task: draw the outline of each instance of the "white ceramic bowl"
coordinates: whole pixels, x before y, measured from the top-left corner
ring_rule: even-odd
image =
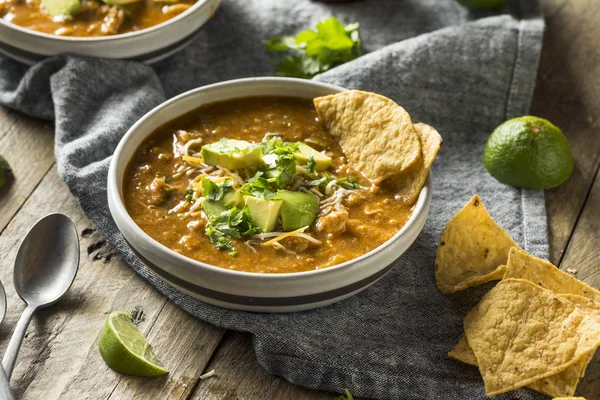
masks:
[[[198,0],[195,4],[187,10],[179,15],[160,24],[139,31],[103,37],[75,37],[51,35],[24,28],[0,19],[0,52],[18,61],[31,65],[47,57],[67,53],[95,57],[123,59],[130,59],[148,63],[156,62],[173,54],[188,44],[199,32],[201,28],[213,15],[222,0]]]
[[[228,308],[260,312],[286,312],[310,309],[333,303],[358,293],[378,280],[392,268],[392,262],[402,255],[418,236],[427,218],[431,200],[431,175],[421,192],[411,217],[405,226],[389,240],[371,252],[350,261],[323,269],[296,273],[266,274],[234,271],[206,264],[189,258],[167,248],[150,237],[129,217],[122,200],[122,191],[125,168],[142,141],[158,127],[204,104],[235,98],[264,95],[289,96],[310,98],[344,91],[341,87],[306,80],[287,78],[251,78],[224,82],[199,88],[175,97],[152,110],[130,128],[120,142],[111,161],[108,177],[108,201],[111,214],[120,230],[132,249],[154,274],[183,292],[209,303]]]

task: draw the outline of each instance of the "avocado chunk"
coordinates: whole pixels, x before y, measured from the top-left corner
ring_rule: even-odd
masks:
[[[284,231],[292,231],[310,225],[315,221],[319,206],[319,198],[315,195],[310,193],[287,191],[289,190],[278,190],[277,194],[282,201],[281,211],[282,225]]]
[[[11,174],[11,169],[8,163],[4,158],[4,157],[0,156],[0,188],[1,188],[5,185],[9,178]]]
[[[246,196],[245,200],[254,224],[260,228],[260,232],[264,233],[273,231],[276,225],[280,209],[282,205],[282,201],[277,199],[271,200],[266,200],[251,196]]]
[[[238,192],[230,191],[226,192],[220,200],[215,200],[205,199],[202,203],[202,207],[204,211],[210,220],[218,217],[221,213],[229,208],[233,207],[232,201]]]
[[[328,156],[314,149],[308,145],[299,141],[297,144],[300,152],[294,153],[294,157],[296,161],[299,165],[306,165],[308,162],[310,157],[312,156],[316,164],[316,171],[322,171],[326,170],[332,165],[332,159]]]
[[[263,163],[262,156],[262,149],[258,146],[253,145],[247,141],[231,139],[222,139],[221,141],[202,146],[201,153],[205,163],[211,165],[220,166],[232,170],[242,169],[258,165]]]
[[[42,5],[43,7],[51,17],[66,16],[71,15],[78,10],[81,4],[80,0],[42,0]]]

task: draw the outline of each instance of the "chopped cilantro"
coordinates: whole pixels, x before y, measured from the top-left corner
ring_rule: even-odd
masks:
[[[356,189],[361,189],[362,187],[360,186],[356,177],[342,177],[344,178],[340,178],[336,179],[336,183],[340,186],[345,189],[351,190]]]
[[[362,54],[358,22],[344,26],[335,16],[317,23],[316,30],[309,29],[299,32],[296,37],[288,36],[271,38],[265,45],[266,50],[270,52],[289,52],[288,56],[279,62],[278,71],[279,75],[310,78],[331,68],[354,59]]]
[[[282,189],[292,183],[296,176],[296,167],[295,158],[290,155],[281,155],[277,157],[274,166],[268,167],[265,174],[270,178],[266,179],[278,189]]]
[[[193,197],[194,191],[193,189],[188,189],[186,192],[186,197],[187,201],[191,202],[193,201]]]
[[[240,190],[243,195],[249,195],[266,200],[273,199],[277,197],[276,193],[271,191],[271,184],[267,179],[263,177],[264,173],[262,171],[258,171],[255,176],[249,179],[246,184],[244,184]]]
[[[299,152],[299,148],[297,143],[289,142],[283,142],[279,140],[271,140],[267,139],[262,141],[261,143],[263,154],[289,155],[291,155],[294,153]]]
[[[310,156],[306,165],[306,169],[309,174],[312,175],[316,175],[316,162],[314,158],[314,156]]]
[[[307,186],[315,187],[326,186],[332,179],[326,176],[324,176],[318,179],[306,182]]]
[[[230,250],[229,254],[233,256],[237,254],[230,238],[238,238],[250,236],[258,232],[259,228],[255,226],[247,206],[242,209],[234,207],[222,212],[219,216],[212,218],[206,227],[205,232],[212,244],[219,250]]]
[[[220,184],[214,182],[206,178],[202,178],[202,194],[206,199],[213,200],[217,201],[222,199],[225,193],[226,193],[232,189],[233,180],[227,180]]]
[[[345,395],[337,396],[333,399],[336,400],[354,400],[353,396],[352,395],[348,389],[345,389]]]

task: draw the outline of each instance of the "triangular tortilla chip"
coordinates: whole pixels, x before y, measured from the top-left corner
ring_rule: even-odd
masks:
[[[570,366],[560,373],[547,377],[531,383],[527,387],[551,397],[564,396],[571,396],[575,393],[578,382],[583,377],[580,372],[584,371],[587,365],[593,356],[594,352],[591,352],[589,356]],[[458,343],[448,354],[448,356],[469,365],[478,366],[476,357],[469,345],[465,336],[463,334]]]
[[[476,357],[485,385],[487,395],[492,396],[516,389],[561,372],[585,358],[600,345],[600,314],[587,312],[565,297],[556,294],[529,281],[520,279],[508,279],[502,281],[487,293],[480,302],[464,319],[465,336]]]
[[[337,138],[346,157],[352,166],[375,184],[393,176],[403,174],[421,158],[421,146],[409,114],[400,106],[390,99],[374,93],[352,90],[348,90],[337,94],[315,98],[314,102],[319,118],[333,136]]]
[[[510,248],[519,246],[510,237],[491,217],[483,205],[479,196],[475,195],[447,224],[442,235],[437,251],[435,266],[435,277],[438,288],[444,293],[451,293],[494,280],[502,280]]]
[[[583,308],[587,307],[600,312],[600,291],[593,288],[578,280],[546,261],[533,256],[520,249],[512,248],[509,253],[507,265],[503,279],[515,278],[528,280],[565,297],[577,304],[578,307]],[[587,366],[596,352],[592,351],[588,356],[560,373],[529,384],[527,387],[552,397],[567,396],[572,396],[575,392],[579,380],[584,377]],[[463,334],[454,349],[447,353],[450,357],[471,365],[477,365],[475,356]],[[594,300],[592,303],[580,301],[584,298]]]
[[[392,186],[395,193],[399,195],[405,203],[410,204],[414,203],[417,199],[426,180],[430,169],[442,145],[443,139],[433,127],[422,123],[414,124],[414,126],[421,144],[421,159],[416,162],[407,172],[390,180]]]
[[[515,248],[510,250],[508,260],[506,271],[503,279],[515,278],[528,280],[542,287],[550,290],[556,293],[561,293],[579,295],[595,301],[600,302],[600,291],[591,287],[546,261],[531,255],[520,249]]]

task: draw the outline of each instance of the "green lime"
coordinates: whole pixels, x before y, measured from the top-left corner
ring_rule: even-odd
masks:
[[[9,177],[11,173],[11,169],[6,159],[0,155],[0,188],[2,188],[8,180]]]
[[[147,342],[144,336],[132,322],[130,313],[123,311],[113,311],[108,317],[99,338],[99,347],[100,353],[105,362],[113,369],[118,372],[129,375],[138,376],[155,376],[167,373],[169,371],[164,369],[161,363],[153,352],[151,347]]]
[[[485,10],[495,10],[499,9],[504,8],[506,4],[506,0],[458,0],[458,2],[467,7],[471,9],[480,11]]]
[[[524,116],[506,121],[495,129],[488,139],[483,155],[484,164],[489,173],[501,182],[513,186],[531,189],[548,189],[562,184],[571,174],[573,170],[573,162],[571,150],[567,140],[560,129],[547,120],[533,116]]]

